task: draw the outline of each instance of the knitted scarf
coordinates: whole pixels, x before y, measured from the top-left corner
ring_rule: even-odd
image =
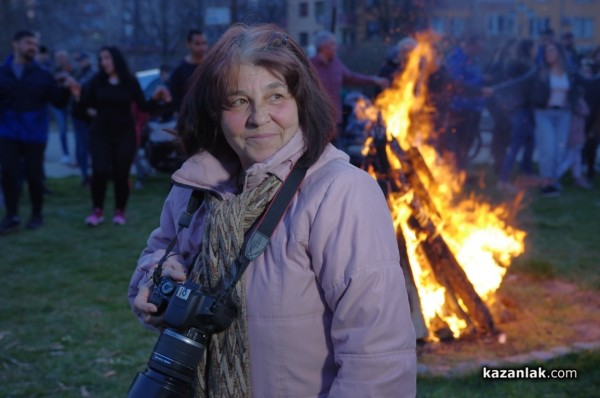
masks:
[[[206,214],[201,249],[190,276],[191,280],[205,287],[207,291],[213,294],[221,290],[225,281],[229,281],[233,278],[235,270],[231,270],[231,264],[238,255],[242,247],[245,234],[263,212],[281,184],[277,177],[271,175],[254,189],[245,191],[229,200],[221,200],[211,195],[205,196]],[[194,398],[251,397],[250,369],[248,349],[245,291],[243,277],[233,290],[232,297],[238,309],[238,316],[231,326],[223,332],[212,336],[209,349],[207,346],[210,364],[208,372],[208,380],[205,380],[206,361],[201,361],[197,371],[197,375],[194,386]]]

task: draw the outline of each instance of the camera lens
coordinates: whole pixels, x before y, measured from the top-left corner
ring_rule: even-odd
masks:
[[[208,336],[204,333],[197,334],[198,342],[177,333],[171,329],[167,329],[160,335],[148,362],[148,368],[142,373],[138,373],[133,381],[128,394],[128,398],[145,398],[150,397],[171,398],[188,396],[188,390],[199,363],[203,356]]]
[[[148,363],[149,367],[170,376],[181,380],[185,382],[190,382],[193,378],[197,367],[205,348],[204,342],[198,342],[177,333],[170,329],[166,329],[160,336]]]
[[[190,391],[189,384],[186,384],[154,371],[152,369],[148,369],[143,373],[138,373],[133,381],[128,393],[128,398],[146,398],[150,397],[157,398],[168,398],[185,397],[190,396]]]

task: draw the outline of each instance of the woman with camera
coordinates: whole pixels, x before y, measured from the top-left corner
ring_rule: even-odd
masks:
[[[160,276],[199,284],[203,293],[217,296],[236,271],[235,260],[244,244],[244,236],[268,206],[282,184],[298,165],[308,169],[264,251],[250,264],[233,290],[232,298],[239,314],[229,328],[211,338],[193,384],[195,396],[226,397],[366,397],[411,397],[416,395],[416,369],[415,338],[394,229],[385,198],[374,179],[349,163],[348,156],[329,143],[335,127],[334,110],[303,50],[281,29],[271,24],[251,27],[235,26],[229,29],[211,49],[195,75],[181,109],[177,129],[188,160],[172,177],[173,187],[164,204],[158,228],[152,232],[129,284],[129,300],[136,315],[147,325],[161,329],[165,327],[155,305],[148,302],[154,285],[153,274],[161,257],[165,257]],[[182,213],[186,212],[193,191],[203,192],[202,201],[187,228],[178,227]]]

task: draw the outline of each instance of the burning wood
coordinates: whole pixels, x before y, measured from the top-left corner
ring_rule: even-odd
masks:
[[[406,68],[389,89],[376,98],[375,107],[363,107],[362,111],[372,121],[363,150],[364,162],[363,167],[375,177],[386,194],[395,223],[400,251],[408,261],[401,263],[405,276],[413,320],[419,338],[431,337],[442,340],[468,333],[496,333],[496,327],[486,304],[493,300],[493,293],[499,286],[512,258],[522,253],[525,233],[508,226],[503,220],[509,212],[503,207],[495,208],[474,198],[458,199],[462,180],[428,143],[434,132],[429,116],[426,81],[436,64],[430,35],[418,37],[419,44],[410,55]]]

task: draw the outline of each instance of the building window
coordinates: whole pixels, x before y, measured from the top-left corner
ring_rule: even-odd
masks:
[[[345,12],[353,12],[357,9],[356,8],[355,0],[343,0],[342,5],[342,11]]]
[[[487,15],[487,22],[486,27],[487,33],[491,36],[498,36],[515,35],[515,25],[514,17],[509,15],[500,15],[496,14],[494,15]]]
[[[300,46],[305,47],[309,45],[309,36],[307,32],[300,32],[299,35],[299,42]]]
[[[315,17],[316,21],[323,24],[325,21],[325,2],[323,1],[316,1],[315,4]]]
[[[307,17],[309,12],[308,11],[308,3],[306,2],[302,2],[300,3],[299,4],[299,16],[302,17]]]
[[[461,37],[464,33],[465,27],[465,23],[464,19],[458,18],[450,18],[448,21],[448,33],[452,35],[454,37]]]
[[[316,1],[315,4],[315,16],[317,19],[325,14],[325,2],[323,1]]]
[[[377,0],[366,0],[365,2],[365,6],[367,10],[369,10],[373,8],[378,6],[379,5],[379,1]]]
[[[347,45],[354,44],[356,40],[355,39],[355,32],[351,29],[346,28],[341,30],[341,34],[342,44]]]
[[[529,35],[532,37],[539,37],[540,33],[549,28],[550,28],[551,24],[550,18],[538,17],[533,17],[535,18],[530,18],[529,23]]]
[[[447,33],[446,32],[445,26],[445,22],[444,18],[440,17],[432,17],[430,21],[430,25],[432,30],[441,34]]]
[[[380,31],[380,25],[378,21],[368,21],[366,25],[366,34],[367,38],[375,38],[379,37]]]
[[[573,36],[577,39],[589,39],[594,37],[594,21],[592,18],[574,17],[570,19]]]

